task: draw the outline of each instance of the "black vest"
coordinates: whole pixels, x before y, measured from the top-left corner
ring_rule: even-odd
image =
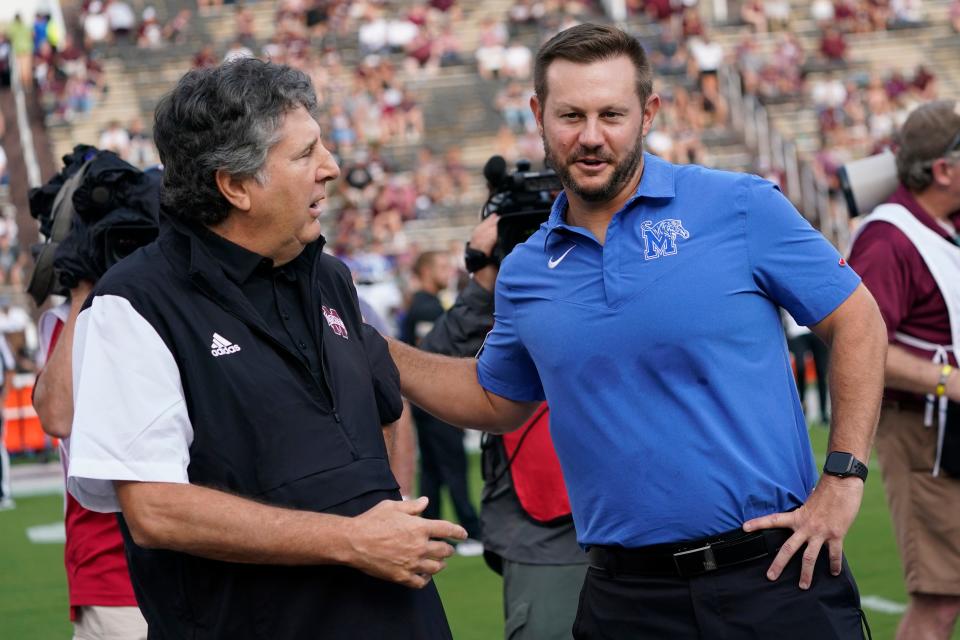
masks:
[[[190,229],[175,225],[165,229],[158,240],[118,264],[97,284],[95,295],[121,295],[159,333],[177,365],[194,434],[188,470],[190,482],[279,506],[355,517],[384,499],[399,499],[398,485],[390,470],[379,422],[371,369],[362,344],[361,317],[348,270],[341,262],[311,246],[299,259],[311,261],[310,281],[300,281],[301,299],[309,302],[306,314],[322,356],[323,380],[315,378],[301,359],[275,338],[243,295]],[[134,544],[121,515],[120,522],[135,592],[150,629],[150,638],[263,638],[438,639],[451,637],[434,585],[419,591],[379,580],[347,567],[326,566],[291,567],[226,563],[166,550],[147,550]],[[212,345],[214,332],[222,339]]]

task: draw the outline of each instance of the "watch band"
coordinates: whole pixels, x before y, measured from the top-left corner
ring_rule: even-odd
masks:
[[[852,467],[849,475],[856,476],[860,478],[865,482],[868,474],[868,467],[858,459],[854,458]]]
[[[470,273],[474,273],[484,268],[489,265],[494,264],[494,259],[489,255],[477,249],[471,247],[468,241],[465,247],[464,260],[466,270]]]
[[[851,476],[858,477],[865,482],[868,474],[868,466],[848,452],[834,451],[828,454],[826,461],[823,467],[823,473],[843,478]]]

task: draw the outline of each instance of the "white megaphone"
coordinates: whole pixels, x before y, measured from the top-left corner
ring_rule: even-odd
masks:
[[[870,212],[878,205],[886,201],[899,185],[895,156],[888,148],[881,153],[844,164],[838,171],[838,177],[851,217]]]

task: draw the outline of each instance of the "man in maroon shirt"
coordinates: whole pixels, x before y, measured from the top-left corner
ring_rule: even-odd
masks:
[[[885,368],[886,388],[876,445],[911,600],[898,630],[897,639],[949,639],[960,609],[960,472],[943,441],[950,422],[955,430],[958,417],[947,415],[960,409],[960,375],[957,371],[960,336],[960,196],[960,102],[940,101],[923,105],[910,114],[900,133],[896,164],[900,186],[893,196],[865,220],[853,244],[849,261],[877,301],[886,322],[890,344]]]

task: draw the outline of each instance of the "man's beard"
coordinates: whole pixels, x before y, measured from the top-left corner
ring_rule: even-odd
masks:
[[[571,156],[571,162],[565,162],[554,154],[548,143],[545,132],[541,135],[547,164],[555,170],[565,188],[575,194],[584,201],[596,203],[609,201],[621,191],[628,181],[632,179],[642,160],[643,146],[643,136],[639,134],[635,145],[624,159],[614,165],[614,170],[607,182],[595,188],[590,189],[576,182],[569,167],[579,159],[587,157],[612,163],[616,160],[612,155],[599,152],[591,153],[586,147],[578,146]]]

